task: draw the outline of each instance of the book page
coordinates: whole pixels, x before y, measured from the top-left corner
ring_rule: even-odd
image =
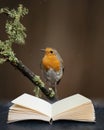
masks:
[[[9,110],[8,117],[8,123],[19,121],[24,120],[35,120],[33,119],[38,120],[48,121],[49,122],[50,121],[50,117],[36,111],[28,108],[13,104],[10,108]]]
[[[57,102],[53,104],[52,105],[52,117],[56,116],[57,115],[72,109],[81,105],[85,103],[87,103],[91,102],[91,100],[79,94],[75,94],[75,95],[68,97]]]
[[[25,93],[26,94],[23,94],[12,101],[12,103],[16,104],[17,105],[31,109],[44,114],[50,117],[51,117],[51,112],[52,112],[51,108],[51,104],[42,99],[36,97]]]
[[[95,122],[95,113],[94,108],[92,103],[84,103],[84,104],[74,108],[68,111],[66,111],[53,117],[52,119],[54,120],[58,120],[62,119],[69,120],[80,121],[91,122]]]

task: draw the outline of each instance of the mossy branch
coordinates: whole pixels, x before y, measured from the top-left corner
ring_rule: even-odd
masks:
[[[0,14],[3,13],[8,15],[9,17],[10,18],[6,21],[5,28],[8,38],[7,40],[3,41],[0,40],[0,64],[3,64],[4,62],[8,62],[13,66],[15,67],[24,75],[37,87],[50,99],[54,99],[55,97],[55,93],[51,88],[47,89],[45,86],[45,85],[40,78],[40,77],[35,74],[17,58],[12,48],[12,45],[15,44],[23,44],[25,43],[26,33],[25,34],[26,29],[22,23],[20,22],[21,18],[23,18],[24,15],[28,14],[28,9],[24,7],[20,4],[17,9],[18,10],[14,9],[11,9],[11,10],[7,8],[1,8],[0,10]]]
[[[13,62],[9,61],[11,64],[12,65],[22,72],[24,76],[26,76],[35,86],[39,87],[39,88],[49,99],[53,99],[55,95],[54,91],[50,88],[48,89],[50,90],[46,89],[45,85],[42,81],[39,76],[35,74],[26,66],[21,62],[23,61],[17,61],[15,62],[11,61]]]

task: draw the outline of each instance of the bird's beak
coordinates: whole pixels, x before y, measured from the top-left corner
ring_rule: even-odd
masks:
[[[43,52],[45,52],[45,49],[39,49]]]

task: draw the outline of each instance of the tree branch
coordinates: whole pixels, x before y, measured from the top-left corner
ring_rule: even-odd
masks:
[[[39,76],[35,75],[29,68],[22,63],[22,61],[19,61],[17,57],[16,57],[14,52],[12,48],[12,46],[14,43],[19,44],[24,44],[25,42],[26,35],[25,32],[26,28],[22,25],[20,21],[21,17],[22,17],[26,14],[28,13],[28,9],[24,8],[23,5],[18,5],[20,6],[16,9],[18,10],[13,9],[3,8],[0,9],[0,14],[3,13],[10,17],[11,18],[7,20],[5,26],[6,32],[8,36],[8,39],[4,41],[1,41],[0,39],[0,64],[2,64],[7,61],[8,62],[13,66],[16,68],[25,76],[37,87],[50,99],[55,100],[55,93],[52,88],[47,89],[45,86],[45,85],[42,81]]]
[[[46,96],[50,99],[55,99],[55,94],[53,90],[51,89],[53,88],[46,89],[45,85],[42,81],[39,76],[35,74],[26,66],[21,62],[23,61],[13,62],[9,61],[11,65],[18,69],[21,73],[29,79],[34,85],[39,87],[40,89],[45,95]]]

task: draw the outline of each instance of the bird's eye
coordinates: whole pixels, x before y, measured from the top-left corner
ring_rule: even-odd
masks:
[[[53,52],[54,51],[50,51],[51,55]]]

